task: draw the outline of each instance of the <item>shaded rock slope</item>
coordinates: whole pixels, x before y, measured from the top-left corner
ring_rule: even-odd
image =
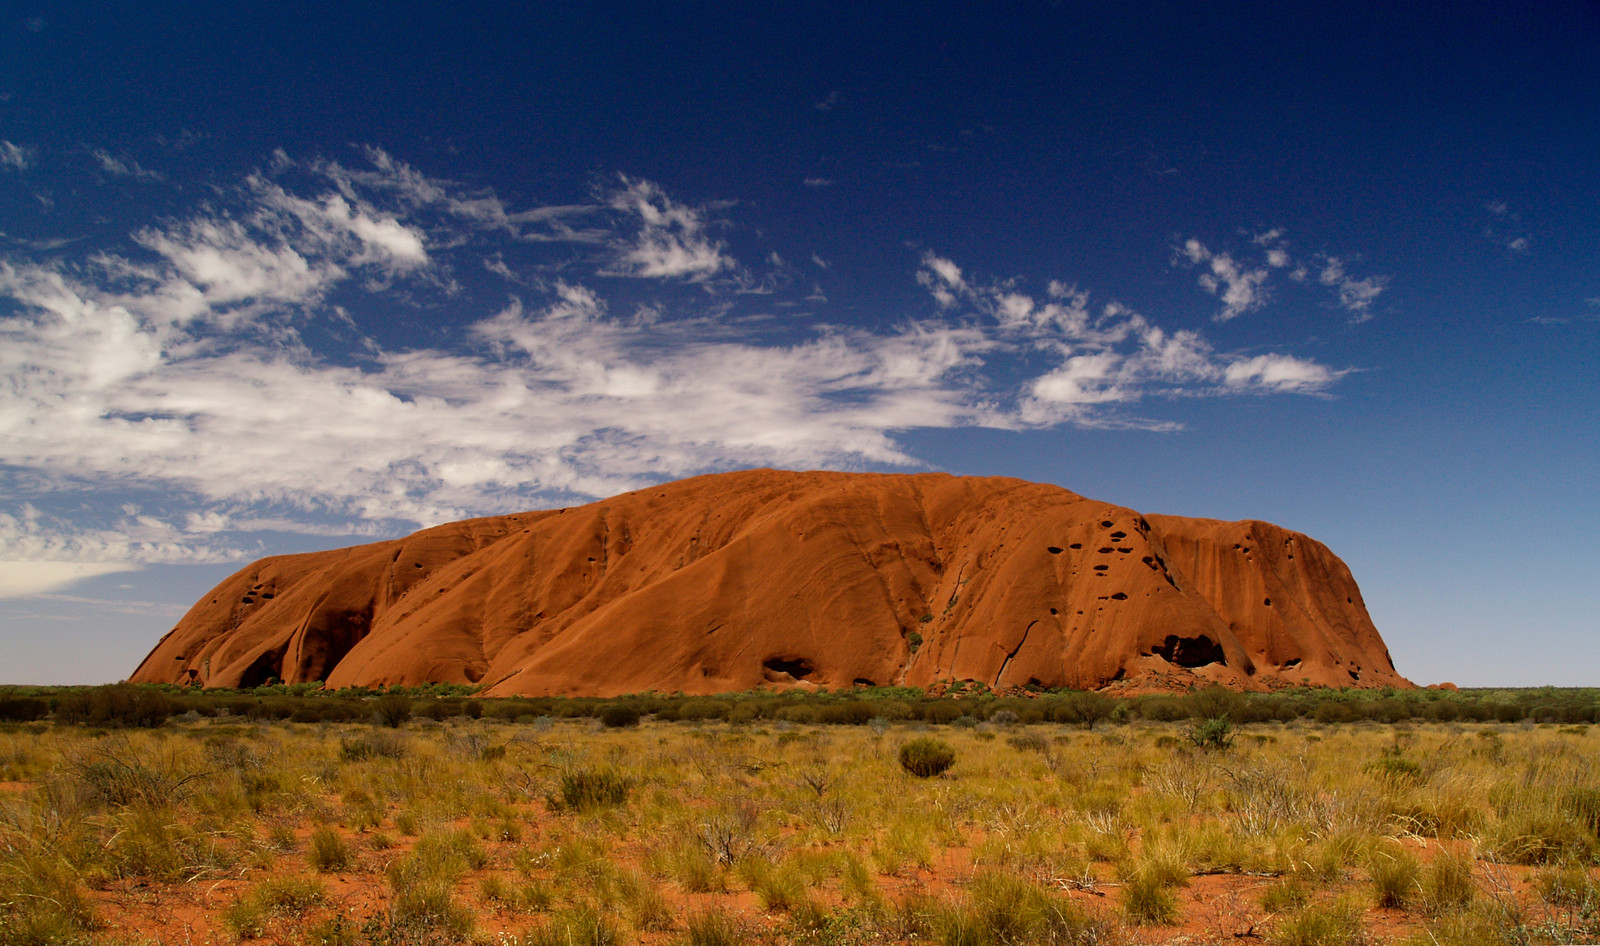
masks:
[[[578,507],[468,520],[427,529],[405,538],[325,552],[269,557],[245,567],[208,593],[152,651],[131,679],[227,686],[323,680],[330,686],[481,682],[489,695],[612,695],[642,691],[712,693],[768,686],[925,685],[967,679],[998,689],[1022,686],[1159,689],[1212,682],[1247,690],[1290,685],[1411,686],[1398,675],[1346,566],[1322,544],[1271,524],[1146,515],[1051,486],[1003,478],[755,470],[690,478]]]

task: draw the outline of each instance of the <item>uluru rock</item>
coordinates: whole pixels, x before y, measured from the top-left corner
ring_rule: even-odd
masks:
[[[769,686],[927,685],[956,679],[994,687],[1158,688],[1210,683],[1255,690],[1295,684],[1410,687],[1397,673],[1346,566],[1318,541],[1267,523],[1145,515],[1048,485],[1003,478],[755,470],[695,477],[576,507],[468,520],[427,529],[405,538],[332,551],[264,558],[235,573],[197,603],[141,664],[132,680],[230,686],[323,680],[331,687],[454,682],[483,684],[488,695],[613,695],[643,691],[713,693]]]

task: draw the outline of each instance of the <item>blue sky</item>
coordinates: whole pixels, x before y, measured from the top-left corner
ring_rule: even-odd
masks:
[[[1600,660],[1600,120],[1600,3],[1531,4],[1100,3],[711,5],[549,4],[535,11],[478,11],[436,4],[344,4],[333,10],[238,4],[14,4],[0,25],[0,683],[119,680],[204,590],[253,557],[387,538],[454,518],[569,504],[684,475],[757,466],[1012,475],[1154,512],[1271,520],[1322,539],[1349,563],[1402,673],[1421,683],[1594,685]]]

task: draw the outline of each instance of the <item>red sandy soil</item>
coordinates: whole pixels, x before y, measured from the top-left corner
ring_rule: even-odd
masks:
[[[327,552],[267,558],[251,564],[205,595],[144,660],[132,680],[230,686],[325,680],[329,686],[481,682],[487,695],[613,695],[645,691],[715,693],[769,686],[913,685],[972,679],[998,690],[1027,686],[1155,690],[1213,683],[1252,691],[1292,685],[1410,687],[1396,671],[1346,566],[1320,542],[1267,523],[1146,515],[1051,486],[1011,479],[756,470],[692,478],[572,508],[462,521],[394,540]]]

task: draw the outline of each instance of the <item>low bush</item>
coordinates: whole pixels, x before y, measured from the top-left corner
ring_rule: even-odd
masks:
[[[44,718],[49,712],[49,704],[40,698],[4,696],[0,698],[0,721],[27,722]]]
[[[1231,748],[1234,744],[1235,736],[1233,725],[1226,716],[1207,718],[1191,726],[1185,733],[1187,740],[1194,746],[1203,750],[1224,751]]]
[[[899,763],[906,771],[920,778],[927,778],[942,774],[954,764],[956,756],[954,748],[944,741],[929,737],[918,737],[902,745],[899,751]]]
[[[641,716],[639,709],[635,706],[627,703],[613,703],[607,705],[601,712],[599,719],[606,728],[624,728],[638,726]]]
[[[169,718],[182,710],[180,704],[166,693],[154,688],[129,684],[116,684],[70,692],[60,698],[55,707],[56,719],[64,723],[81,723],[102,727],[132,727],[151,728],[163,725]]]
[[[409,697],[399,694],[390,694],[377,699],[374,708],[374,718],[377,723],[392,728],[398,728],[411,718],[413,704]]]

